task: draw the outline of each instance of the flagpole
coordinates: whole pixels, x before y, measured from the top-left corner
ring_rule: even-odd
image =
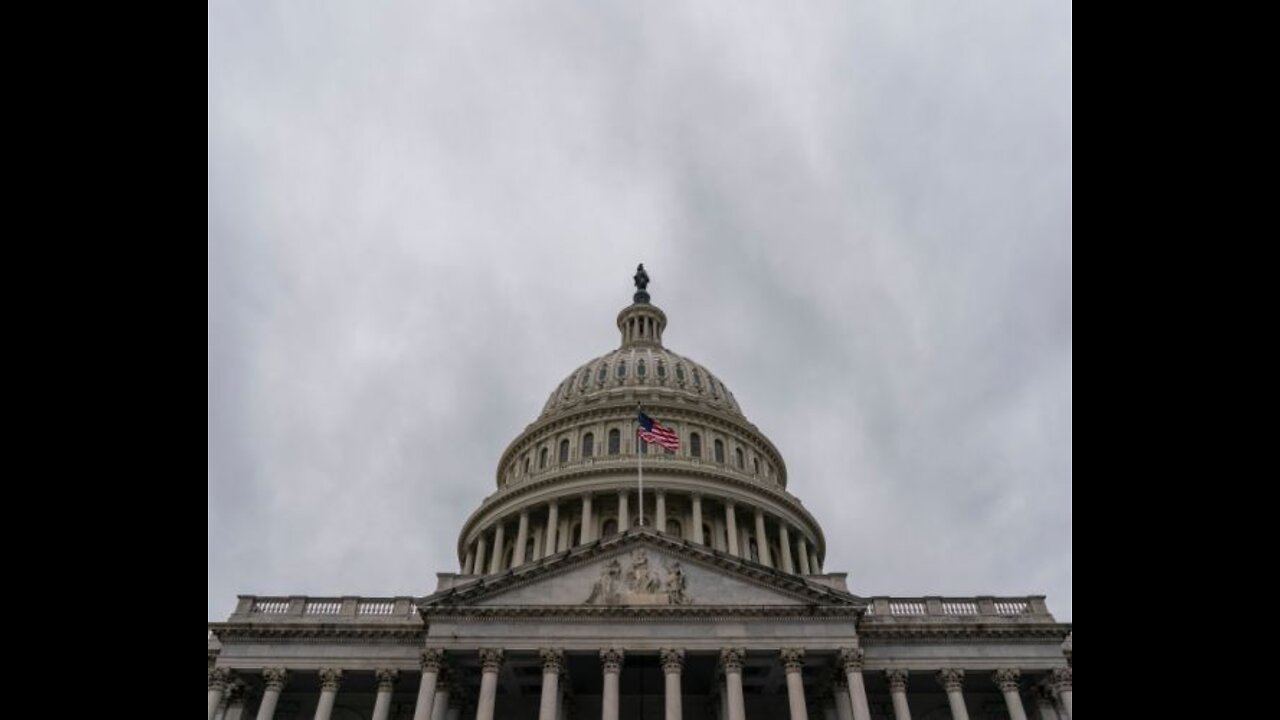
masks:
[[[638,434],[638,420],[639,414],[642,410],[641,406],[638,402],[637,409],[637,415],[635,420],[636,426],[635,438],[638,464],[638,500],[639,512],[638,516],[640,526],[643,527],[643,515],[644,511],[643,492],[643,476],[642,463],[643,455],[640,444],[642,441]]]

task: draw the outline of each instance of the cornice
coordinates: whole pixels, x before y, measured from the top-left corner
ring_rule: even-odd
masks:
[[[663,622],[676,621],[703,622],[716,619],[735,620],[746,618],[764,618],[802,620],[833,618],[856,618],[861,611],[859,607],[834,605],[734,606],[591,606],[578,605],[556,606],[466,606],[437,606],[421,610],[424,618],[434,621],[442,619],[486,621],[495,620],[538,620],[552,618],[562,621],[596,622],[611,619],[624,620],[628,622]]]
[[[426,626],[420,623],[393,625],[377,625],[356,623],[339,625],[335,624],[275,624],[256,622],[252,623],[210,623],[209,628],[219,640],[259,640],[266,641],[286,639],[290,640],[357,641],[419,641],[426,637]]]
[[[1070,626],[1055,622],[1035,623],[951,623],[943,622],[926,624],[896,625],[880,625],[863,622],[857,628],[858,636],[868,641],[910,639],[916,640],[969,639],[999,639],[1003,641],[1016,639],[1039,640],[1051,639],[1060,641],[1070,630]]]

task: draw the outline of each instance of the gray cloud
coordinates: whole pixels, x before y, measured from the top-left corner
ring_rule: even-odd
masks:
[[[629,299],[629,276],[639,260],[652,272],[654,300],[669,314],[668,346],[713,368],[788,460],[792,491],[811,508],[828,533],[828,569],[849,572],[858,594],[1044,594],[1058,618],[1071,618],[1071,5],[970,3],[695,4],[660,7],[635,3],[442,4],[212,3],[209,10],[209,379],[209,618],[224,619],[239,593],[422,594],[434,588],[434,572],[456,570],[456,532],[493,486],[496,458],[572,368],[617,344],[614,315]]]

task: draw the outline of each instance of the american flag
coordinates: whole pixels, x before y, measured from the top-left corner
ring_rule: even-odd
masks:
[[[639,438],[647,442],[654,443],[672,451],[679,451],[680,443],[679,438],[675,431],[662,425],[640,411],[638,419],[639,426],[638,431]]]

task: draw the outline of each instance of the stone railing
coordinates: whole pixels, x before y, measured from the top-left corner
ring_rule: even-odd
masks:
[[[1012,618],[1033,617],[1039,619],[1052,618],[1042,596],[1012,597],[999,598],[987,596],[961,598],[932,596],[913,598],[905,598],[879,596],[871,598],[865,615],[878,621],[921,618]]]
[[[397,597],[369,598],[352,596],[340,597],[319,597],[297,596],[280,597],[241,595],[237,607],[229,620],[257,622],[302,621],[342,622],[347,621],[384,621],[403,622],[417,619],[412,597]]]

